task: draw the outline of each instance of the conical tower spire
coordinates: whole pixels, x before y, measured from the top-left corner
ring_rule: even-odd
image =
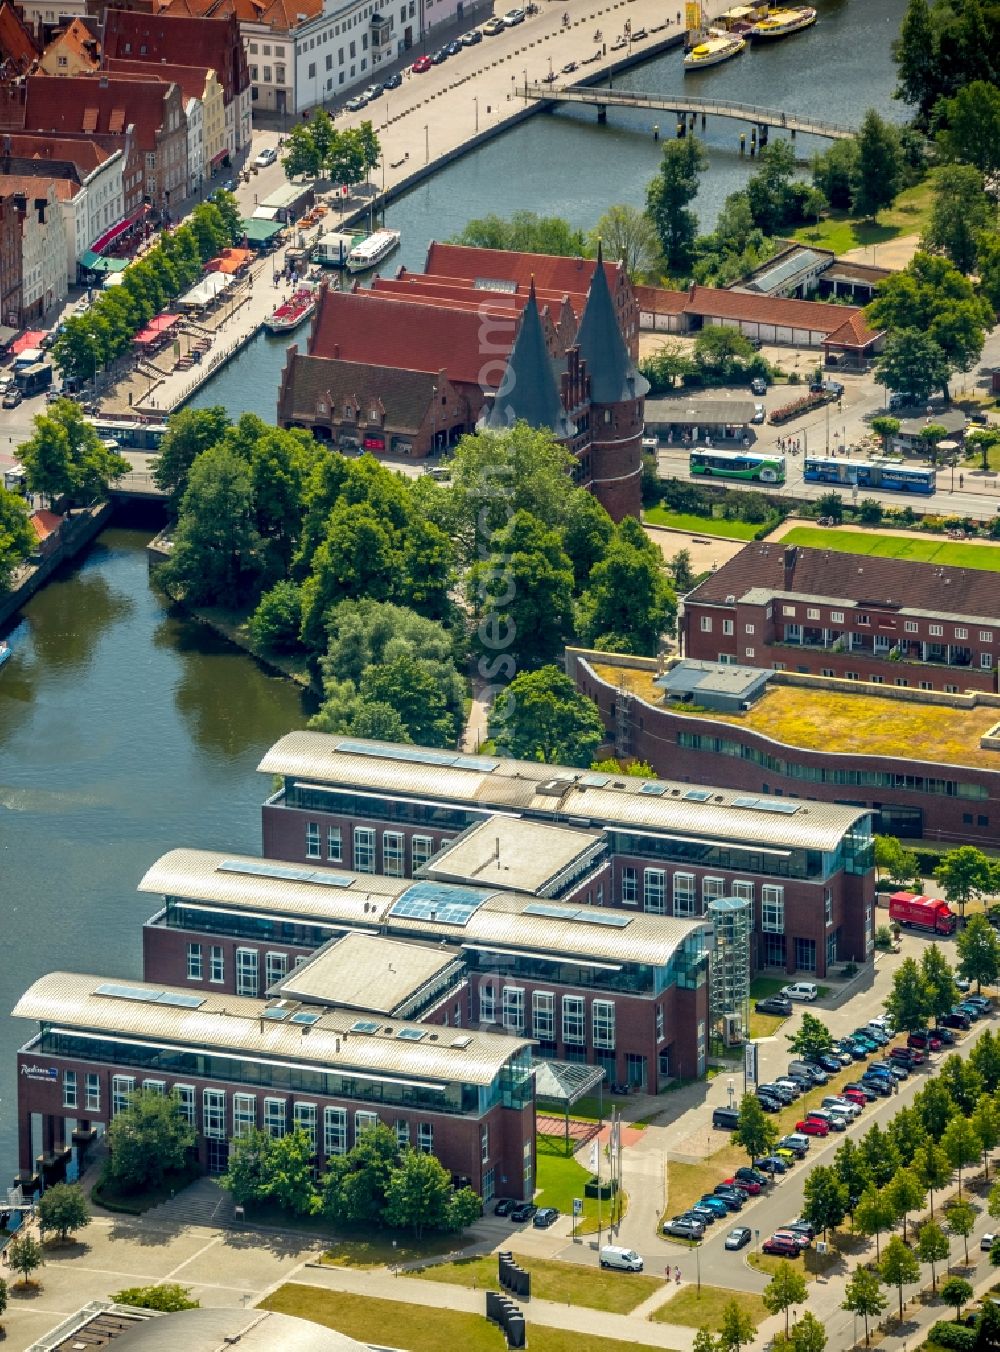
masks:
[[[597,260],[576,340],[590,376],[592,401],[597,404],[610,405],[636,398],[648,392],[648,384],[638,372],[633,362],[620,329],[603,262],[603,246],[599,241]]]
[[[533,427],[549,429],[561,439],[573,435],[574,429],[562,406],[553,364],[547,348],[537,304],[534,279],[532,274],[529,293],[506,368],[485,425],[493,429],[505,429],[521,419]]]

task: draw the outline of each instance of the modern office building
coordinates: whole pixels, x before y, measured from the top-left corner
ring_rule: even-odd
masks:
[[[503,842],[509,824],[553,827],[577,837],[577,851],[550,856],[535,846],[522,850],[514,862],[537,873],[524,883],[529,890],[553,885],[560,900],[690,919],[702,918],[710,901],[725,896],[744,897],[754,904],[754,965],[824,975],[834,962],[864,961],[874,947],[871,813],[862,806],[804,803],[710,787],[711,774],[700,782],[646,780],[585,770],[297,731],[279,740],[264,757],[258,769],[283,781],[263,806],[263,852],[268,856],[310,866],[401,877],[427,872],[431,877],[492,876],[512,857]],[[440,852],[464,832],[460,853]],[[644,733],[644,710],[636,718],[636,736]],[[488,862],[491,841],[500,863]]]
[[[475,827],[432,862],[461,881],[392,878],[182,849],[161,857],[140,883],[140,891],[160,896],[164,903],[143,928],[144,977],[153,983],[252,998],[274,989],[302,1001],[327,997],[342,1009],[365,1010],[381,1017],[532,1038],[536,1057],[601,1066],[608,1082],[656,1093],[670,1077],[692,1078],[705,1072],[707,930],[702,920],[608,909],[587,901],[579,886],[595,844],[590,833],[579,833],[582,868],[531,860],[517,839],[517,828],[528,825],[535,848],[549,827],[496,818],[506,829],[500,859],[492,869],[468,867],[478,856],[483,828]],[[510,890],[537,879],[538,891]]]

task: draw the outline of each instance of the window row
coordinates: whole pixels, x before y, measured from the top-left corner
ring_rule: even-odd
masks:
[[[406,865],[406,838],[401,831],[382,831],[382,874],[391,877],[408,877]],[[376,873],[377,831],[373,828],[355,827],[353,831],[353,871],[363,873]],[[432,837],[414,834],[410,840],[410,874],[414,874],[429,861],[435,851]],[[328,862],[344,863],[344,847],[342,827],[329,825],[326,832],[326,858]],[[320,823],[310,821],[306,826],[306,859],[323,859]]]
[[[550,1043],[556,1040],[556,996],[554,992],[534,991],[531,997],[531,1037]],[[583,996],[565,995],[561,999],[561,1041],[575,1045],[586,1045],[586,1001]],[[591,1002],[591,1040],[594,1047],[615,1049],[615,1001],[594,998]],[[520,1035],[528,1035],[525,1017],[525,992],[523,988],[504,985],[500,993],[501,1022],[505,1031]],[[497,988],[491,981],[483,981],[479,987],[479,1015],[481,1024],[495,1024],[497,1020]]]
[[[734,897],[753,903],[755,895],[755,885],[752,880],[744,879],[727,880],[716,876],[704,876],[701,881],[701,898],[699,906],[697,879],[693,873],[678,871],[671,876],[672,915],[689,917],[704,914],[710,902],[725,897]],[[645,867],[642,871],[642,899],[644,911],[662,914],[666,913],[667,877],[665,869]],[[621,872],[621,900],[623,905],[637,905],[639,901],[640,871],[636,866],[623,866]],[[784,889],[782,885],[763,884],[761,888],[762,902],[783,906]]]
[[[236,994],[255,998],[260,995],[260,955],[258,949],[236,948]],[[284,952],[267,951],[264,955],[264,991],[284,981],[289,969],[289,955]],[[190,941],[187,945],[187,976],[189,980],[203,980],[205,968],[204,961],[204,945]],[[223,946],[218,945],[208,945],[210,980],[214,983],[222,983],[225,979],[225,958]],[[296,958],[296,966],[305,959]]]

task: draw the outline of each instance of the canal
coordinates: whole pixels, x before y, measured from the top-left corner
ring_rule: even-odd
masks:
[[[268,787],[253,771],[266,745],[308,717],[299,692],[169,609],[148,584],[143,532],[117,529],[105,532],[81,563],[65,572],[30,603],[12,637],[16,655],[0,673],[0,881],[4,934],[0,1011],[9,1011],[22,990],[41,973],[62,967],[117,976],[140,974],[140,923],[154,908],[134,887],[155,857],[177,844],[259,851],[259,805]],[[393,205],[388,219],[403,230],[403,248],[391,262],[420,268],[428,241],[455,234],[470,217],[528,208],[590,228],[611,201],[640,203],[659,156],[646,115],[617,112],[602,129],[583,111],[541,116],[461,160]],[[856,122],[868,105],[899,119],[904,110],[891,99],[894,75],[889,52],[906,0],[819,0],[821,22],[808,32],[683,82],[686,90]],[[273,418],[284,343],[260,337],[206,387],[197,400]],[[697,205],[704,227],[753,166],[733,153],[740,127],[722,122],[707,129],[711,160]],[[16,1168],[15,1052],[31,1029],[0,1016],[0,1185]],[[637,89],[680,89],[683,77],[676,52],[631,71],[621,82]]]

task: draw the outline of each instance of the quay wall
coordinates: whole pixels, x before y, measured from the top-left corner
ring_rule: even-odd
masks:
[[[21,571],[20,579],[15,588],[0,599],[0,625],[5,624],[49,579],[62,564],[75,558],[102,530],[112,515],[113,505],[108,501],[96,507],[79,511],[63,525],[59,546],[38,564]]]

